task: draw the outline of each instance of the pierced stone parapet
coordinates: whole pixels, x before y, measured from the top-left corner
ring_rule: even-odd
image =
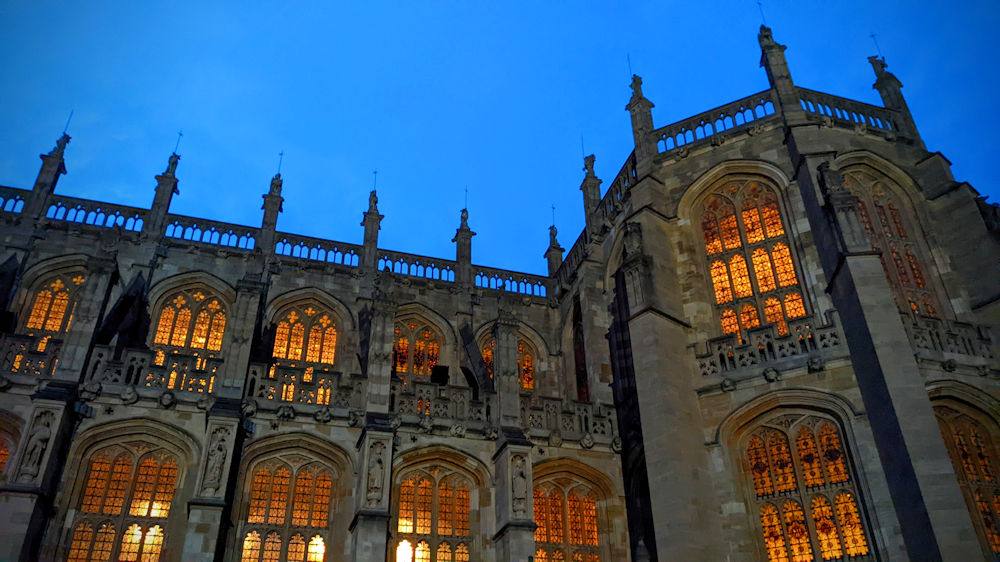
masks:
[[[299,365],[261,364],[251,364],[246,392],[246,396],[254,398],[261,408],[276,408],[282,405],[328,407],[341,409],[364,408],[361,383],[324,365],[297,364]]]
[[[960,365],[1000,369],[997,344],[987,326],[926,317],[914,317],[910,315],[902,315],[903,324],[918,358],[944,362],[950,361]]]
[[[259,235],[259,229],[255,228],[209,220],[170,214],[167,219],[164,235],[167,238],[203,244],[243,250],[252,250],[255,246],[256,240]]]
[[[214,393],[217,373],[223,363],[223,359],[176,353],[162,353],[148,350],[126,349],[120,359],[113,359],[114,348],[110,346],[95,346],[86,374],[86,380],[100,383],[106,395],[119,395],[124,387],[133,388],[139,397],[156,397],[167,391],[174,393],[178,400],[196,401],[202,395]]]
[[[126,231],[141,232],[146,218],[147,209],[111,204],[84,199],[52,195],[45,216],[50,221],[54,223],[64,222],[69,223],[76,223],[84,227],[107,228],[120,227]]]
[[[799,87],[797,91],[799,95],[801,107],[808,115],[817,116],[830,120],[831,124],[849,128],[864,127],[898,136],[905,136],[898,123],[898,115],[894,110],[843,98]]]
[[[0,375],[6,376],[12,382],[21,382],[34,385],[38,377],[51,377],[54,371],[63,340],[52,339],[49,335],[34,336],[14,334],[5,334],[0,337]]]
[[[656,140],[658,152],[662,154],[698,144],[724,132],[746,128],[764,121],[777,120],[780,116],[775,112],[774,92],[769,89],[655,130],[652,134]]]
[[[787,334],[779,334],[776,325],[768,325],[748,330],[742,340],[734,334],[711,339],[706,343],[704,351],[695,353],[701,375],[707,377],[726,375],[731,378],[741,371],[759,373],[763,367],[774,367],[780,371],[806,364],[810,358],[822,354],[826,355],[847,354],[847,350],[834,314],[830,314],[826,324],[818,327],[815,316],[788,321]]]

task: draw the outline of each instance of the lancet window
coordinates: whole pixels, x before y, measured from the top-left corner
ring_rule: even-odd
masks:
[[[415,318],[395,322],[394,331],[393,356],[393,370],[400,378],[407,379],[404,375],[414,375],[417,380],[429,380],[432,368],[438,364],[443,339],[430,324]]]
[[[272,458],[256,463],[248,473],[249,485],[245,490],[246,515],[243,519],[241,562],[273,561],[304,562],[321,562],[327,559],[327,546],[330,539],[331,517],[334,483],[338,481],[337,475],[328,465],[294,453],[286,458]]]
[[[211,357],[211,352],[220,351],[227,321],[225,309],[221,300],[204,289],[196,289],[177,291],[166,298],[159,312],[153,339],[154,346],[161,346],[169,352],[205,350]],[[163,358],[159,355],[158,362]]]
[[[840,432],[832,421],[814,416],[786,415],[771,420],[751,433],[743,449],[744,466],[752,484],[752,499],[757,525],[768,560],[772,562],[810,562],[814,560],[848,560],[867,559],[871,556],[870,535],[866,530],[855,479]]]
[[[535,537],[536,550],[534,559],[539,562],[562,561],[600,562],[602,542],[597,504],[598,494],[587,486],[564,477],[534,485],[533,493],[534,519],[536,524]]]
[[[472,482],[462,474],[440,466],[430,466],[404,473],[398,486],[395,527],[397,539],[393,550],[394,562],[469,562],[474,556],[472,529],[470,521]]]
[[[944,405],[935,405],[934,410],[960,485],[974,523],[981,544],[990,557],[1000,554],[1000,482],[998,472],[1000,459],[994,446],[995,438],[983,423],[961,411]]]
[[[148,446],[116,445],[99,450],[89,457],[84,489],[77,505],[76,514],[71,524],[73,530],[68,561],[86,561],[90,560],[155,561],[163,554],[168,519],[181,476],[178,459],[164,450],[149,450]]]
[[[532,391],[535,387],[535,378],[537,355],[534,346],[525,339],[518,337],[517,342],[517,371],[519,386],[522,391]],[[496,350],[496,340],[492,337],[487,337],[480,345],[481,353],[489,375],[492,379],[494,374],[494,361]]]
[[[307,301],[283,309],[278,313],[274,327],[274,343],[272,351],[273,362],[268,372],[266,384],[269,389],[269,396],[283,401],[325,405],[329,405],[334,394],[336,385],[332,368],[335,363],[338,337],[337,318],[333,311],[317,302]]]
[[[746,330],[768,324],[773,325],[780,335],[789,333],[787,321],[806,316],[805,302],[797,273],[787,232],[781,214],[777,197],[772,189],[755,180],[734,180],[712,193],[704,204],[701,225],[715,302],[722,333],[735,334],[741,342]]]
[[[884,271],[894,291],[900,310],[919,316],[940,317],[940,309],[932,287],[918,241],[912,235],[914,229],[909,226],[910,220],[901,203],[887,188],[880,178],[861,170],[851,170],[844,174],[846,188],[859,198],[858,215],[870,238],[873,250],[879,252]]]
[[[39,285],[31,298],[31,306],[24,325],[25,333],[32,336],[38,336],[37,351],[44,351],[51,337],[67,331],[71,328],[79,293],[86,282],[86,276],[81,272],[70,272],[49,278]]]

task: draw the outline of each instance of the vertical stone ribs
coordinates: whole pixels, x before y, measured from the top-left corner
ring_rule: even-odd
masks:
[[[622,442],[621,458],[626,496],[626,503],[632,559],[638,561],[645,560],[656,561],[657,557],[646,465],[629,330],[629,307],[624,272],[620,270],[615,274],[615,291],[612,303],[609,307],[612,319],[607,335],[610,351],[613,377],[612,388]]]

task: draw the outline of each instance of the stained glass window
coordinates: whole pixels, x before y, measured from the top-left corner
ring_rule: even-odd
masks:
[[[153,340],[154,344],[187,350],[220,351],[226,326],[226,315],[221,300],[216,297],[208,297],[199,290],[193,292],[179,291],[171,294],[166,298],[156,321]]]
[[[763,311],[763,321],[774,326],[779,335],[789,335],[788,320],[805,316],[805,310],[795,266],[775,193],[772,188],[754,180],[729,181],[709,197],[704,205],[701,225],[706,254],[711,257],[708,265],[722,332],[735,335],[739,344],[744,342],[743,331],[761,325],[760,311]],[[794,295],[791,311],[783,304],[790,295]],[[734,209],[738,207],[742,210],[737,216]],[[738,302],[734,309],[731,304],[734,300]]]
[[[310,363],[333,365],[336,357],[337,330],[333,313],[318,302],[306,301],[284,309],[277,316],[279,320],[274,328],[275,337],[272,353],[273,359],[286,359],[290,361],[304,361]]]
[[[766,425],[753,432],[746,443],[745,458],[752,482],[761,535],[768,558],[771,562],[811,562],[817,554],[825,561],[869,555],[868,544],[856,496],[851,490],[853,485],[839,433],[832,422],[808,415],[786,415],[779,418],[780,424]]]
[[[162,451],[152,450],[148,445],[139,445],[133,448],[116,445],[96,451],[88,460],[85,484],[77,505],[78,512],[74,519],[69,556],[69,560],[158,560],[163,547],[164,538],[164,523],[169,515],[179,476],[178,464],[172,456]],[[116,535],[116,529],[122,529],[122,535]]]
[[[600,547],[601,543],[597,507],[597,498],[594,493],[577,483],[563,485],[563,478],[553,481],[536,484],[533,491],[534,517],[536,525],[535,542],[539,548],[535,555],[537,560],[600,560]]]
[[[469,518],[471,507],[469,481],[463,476],[449,469],[439,466],[430,466],[411,471],[405,475],[399,486],[399,493],[396,506],[396,521],[395,526],[397,538],[394,548],[395,560],[401,562],[408,560],[429,560],[453,562],[466,562],[470,561],[467,543],[471,537]]]
[[[248,508],[242,535],[244,539],[241,562],[281,560],[282,549],[287,548],[286,560],[324,560],[326,544],[321,535],[315,534],[317,529],[328,529],[330,515],[333,477],[330,469],[316,462],[301,463],[301,455],[294,455],[295,466],[276,459],[262,460],[251,473]],[[267,534],[262,547],[259,539]],[[307,542],[306,535],[311,537]]]
[[[533,350],[527,342],[520,340],[518,343],[518,373],[520,388],[524,390],[530,390],[534,389],[535,372],[533,354]]]
[[[994,472],[998,461],[994,438],[990,438],[999,430],[994,426],[987,426],[987,422],[993,423],[988,416],[980,414],[965,406],[939,402],[934,407],[938,422],[952,461],[959,485],[962,491],[984,552],[989,558],[1000,554],[1000,485]]]
[[[394,331],[395,335],[393,345],[393,371],[403,375],[413,375],[419,380],[427,377],[438,363],[442,340],[437,331],[428,324],[416,318],[411,318],[397,321]]]
[[[42,333],[54,334],[68,330],[70,327],[80,289],[85,282],[85,277],[78,273],[71,273],[48,279],[42,283],[35,293],[25,326],[26,331],[31,335]]]
[[[880,253],[884,271],[896,298],[899,310],[919,316],[936,317],[939,309],[935,292],[929,284],[924,265],[928,255],[918,238],[911,238],[908,233],[913,230],[906,225],[914,223],[914,217],[901,203],[899,198],[890,187],[891,182],[888,178],[870,170],[852,169],[844,172],[846,187],[859,199],[858,210],[859,216],[869,236],[873,250]]]

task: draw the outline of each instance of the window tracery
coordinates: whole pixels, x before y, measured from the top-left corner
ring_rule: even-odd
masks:
[[[749,472],[759,528],[768,560],[772,562],[810,562],[818,557],[824,560],[866,559],[871,551],[863,521],[855,482],[848,465],[845,446],[834,422],[814,416],[789,414],[771,420],[753,431],[746,440],[743,451],[744,465]]]
[[[896,197],[887,187],[882,179],[870,173],[856,169],[844,172],[845,187],[858,198],[858,215],[871,241],[873,250],[880,253],[884,271],[896,298],[899,309],[919,316],[936,317],[939,309],[933,290],[927,284],[923,264],[923,253],[917,240],[910,237],[906,224],[909,218]]]
[[[249,472],[248,501],[240,535],[242,539],[241,562],[284,560],[299,562],[317,562],[325,560],[331,525],[331,509],[333,498],[333,484],[337,479],[337,473],[326,464],[298,453],[290,453],[258,461]]]
[[[438,363],[442,342],[442,338],[431,325],[415,318],[395,322],[394,331],[393,358],[393,371],[399,375],[413,375],[419,380],[430,375],[432,370]]]
[[[162,346],[168,352],[191,352],[197,350],[204,350],[209,353],[220,351],[227,320],[225,309],[220,299],[201,289],[175,291],[166,298],[156,321],[153,342],[155,346]]]
[[[806,312],[799,282],[777,199],[772,189],[754,180],[733,180],[711,194],[704,204],[701,225],[712,285],[723,334],[735,334],[742,343],[745,330],[761,325],[761,311],[765,323],[774,325],[781,336],[788,333],[787,321],[805,316]]]
[[[35,351],[44,352],[51,337],[67,331],[71,328],[80,293],[86,281],[85,273],[77,271],[64,273],[48,278],[39,285],[31,298],[31,305],[24,326],[25,333],[31,336],[39,336]]]
[[[536,548],[535,559],[539,561],[560,560],[580,560],[597,562],[601,561],[602,535],[598,513],[598,493],[588,486],[565,476],[535,484],[533,491],[534,519],[536,524],[535,537]]]
[[[517,337],[517,371],[520,390],[529,392],[535,389],[536,371],[536,363],[537,353],[534,346],[526,339],[522,337]],[[487,336],[480,344],[481,353],[489,375],[492,379],[494,374],[494,357],[496,350],[496,340],[491,336]]]
[[[77,506],[77,513],[71,523],[73,530],[68,557],[70,561],[103,560],[107,559],[156,561],[162,553],[166,525],[181,475],[177,458],[163,449],[152,449],[146,444],[115,445],[98,450],[88,460],[83,492]]]
[[[962,491],[984,550],[994,556],[1000,553],[1000,483],[996,470],[999,458],[989,428],[974,417],[958,409],[941,404],[933,407]]]
[[[472,482],[464,475],[442,466],[429,466],[409,471],[402,476],[395,508],[395,527],[398,538],[393,551],[394,561],[470,562],[473,552],[473,534],[470,523]]]

